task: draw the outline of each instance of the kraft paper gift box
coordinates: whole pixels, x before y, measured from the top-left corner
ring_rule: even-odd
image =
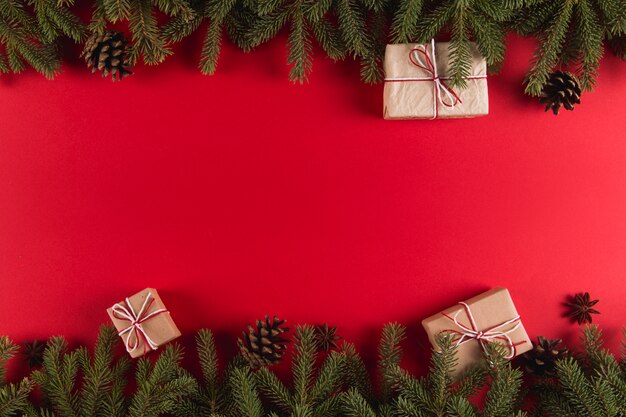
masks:
[[[160,346],[180,336],[181,334],[155,288],[147,288],[142,291],[107,309],[110,318],[123,341],[127,351],[134,358],[144,355],[148,351],[156,349]]]
[[[503,344],[510,359],[532,349],[532,343],[524,328],[508,290],[504,288],[495,288],[444,310],[422,321],[424,327],[433,346],[437,348],[436,336],[445,333],[452,333],[454,343],[458,345],[457,354],[458,363],[452,375],[457,376],[471,365],[485,363],[485,355],[483,343],[495,342]]]
[[[425,44],[390,44],[386,46],[384,62],[385,77],[384,94],[384,118],[389,120],[402,119],[466,118],[487,115],[489,111],[487,81],[487,64],[473,42],[471,46],[471,63],[470,76],[466,78],[467,88],[453,87],[448,87],[450,56],[450,42],[433,42]]]

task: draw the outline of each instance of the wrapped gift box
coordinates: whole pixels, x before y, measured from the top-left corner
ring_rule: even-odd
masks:
[[[447,83],[450,58],[450,42],[433,42],[426,44],[391,44],[386,47],[384,63],[385,76],[384,95],[384,119],[399,119],[466,118],[487,115],[489,110],[487,82],[487,64],[473,43],[471,46],[472,57],[470,75],[466,79],[467,87],[462,89],[458,87],[450,88]]]
[[[453,306],[422,321],[424,327],[433,346],[437,348],[437,336],[444,333],[453,333],[455,343],[458,345],[457,354],[458,363],[454,371],[455,376],[461,373],[470,365],[483,363],[485,358],[483,343],[495,342],[505,344],[510,359],[531,349],[532,343],[525,330],[508,290],[504,288],[495,288],[486,292]]]
[[[160,346],[180,336],[181,334],[165,306],[156,289],[148,288],[116,304],[107,310],[113,324],[118,331],[128,352],[133,358],[141,356],[150,350],[154,350]]]

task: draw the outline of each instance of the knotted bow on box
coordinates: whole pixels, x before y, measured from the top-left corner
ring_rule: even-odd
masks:
[[[119,335],[123,340],[126,349],[131,357],[135,358],[144,355],[147,351],[154,350],[175,339],[181,334],[159,294],[155,288],[147,288],[106,309],[108,314]]]
[[[486,81],[477,85],[472,83],[468,84],[467,90],[464,94],[464,98],[471,98],[468,105],[458,106],[464,102],[461,98],[461,90],[455,90],[446,82],[452,79],[446,73],[451,61],[450,44],[446,43],[436,43],[433,39],[429,44],[396,44],[387,46],[385,60],[386,82],[385,91],[385,117],[390,119],[407,118],[427,118],[422,107],[422,98],[428,90],[418,88],[395,86],[396,83],[423,83],[432,85],[432,119],[443,117],[467,117],[473,115],[487,114],[488,108],[486,89]],[[486,64],[477,49],[472,45],[472,74],[462,78],[468,80],[486,80]],[[443,108],[454,110],[441,113]],[[415,113],[409,111],[413,105]],[[484,93],[478,90],[484,88]]]
[[[453,372],[453,377],[458,377],[470,366],[484,363],[487,349],[489,342],[496,342],[504,346],[506,357],[510,359],[532,349],[532,344],[507,288],[493,288],[439,312],[423,320],[422,323],[430,341],[435,349],[439,350],[439,336],[444,333],[453,333],[453,343],[457,344],[456,354],[457,364]]]
[[[505,359],[513,359],[516,355],[516,347],[526,342],[524,341],[514,343],[509,335],[517,330],[521,325],[521,319],[519,315],[508,320],[502,323],[479,331],[476,321],[468,304],[464,302],[458,303],[463,306],[463,310],[459,310],[452,317],[444,312],[440,313],[454,323],[458,327],[455,329],[447,329],[440,332],[456,333],[458,336],[455,343],[457,347],[469,342],[477,341],[485,353],[487,352],[487,342],[500,340],[509,351],[509,354],[505,356]],[[458,316],[464,310],[470,322],[470,327],[463,324],[458,320]]]
[[[142,305],[137,313],[131,303],[129,298],[125,298],[125,305],[118,303],[112,307],[112,313],[114,317],[120,320],[127,321],[130,323],[128,327],[118,332],[119,337],[126,335],[124,342],[127,352],[132,353],[143,345],[143,352],[145,355],[148,346],[153,350],[157,349],[159,345],[153,340],[141,324],[156,316],[165,313],[169,311],[163,307],[149,313],[151,307],[155,300],[150,292],[148,292]]]

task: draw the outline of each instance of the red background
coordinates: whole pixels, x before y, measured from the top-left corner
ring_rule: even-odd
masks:
[[[276,314],[294,323],[327,321],[338,326],[340,333],[370,354],[375,344],[374,335],[386,321],[399,321],[410,326],[409,351],[426,352],[420,320],[458,301],[497,285],[509,287],[531,336],[577,337],[577,326],[562,318],[566,295],[586,290],[601,299],[599,320],[614,347],[626,314],[626,123],[623,100],[626,95],[625,65],[611,55],[603,60],[596,91],[584,95],[580,106],[555,118],[523,93],[522,83],[534,42],[512,36],[502,74],[489,78],[490,116],[470,120],[384,121],[381,116],[382,86],[361,85],[356,63],[334,64],[318,55],[310,85],[292,85],[288,80],[283,37],[247,55],[226,44],[217,76],[203,77],[196,69],[201,33],[177,47],[177,54],[159,67],[138,67],[135,74],[118,84],[91,74],[78,60],[69,62],[54,82],[32,73],[0,77],[0,332],[20,341],[62,333],[73,342],[92,342],[111,304],[147,286],[157,287],[185,335],[205,326],[218,331],[222,348],[232,347],[237,333],[263,314]]]

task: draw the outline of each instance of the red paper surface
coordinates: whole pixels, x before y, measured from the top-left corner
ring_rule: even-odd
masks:
[[[148,286],[157,288],[185,337],[204,325],[219,332],[222,346],[235,346],[235,338],[251,321],[271,313],[295,323],[329,321],[342,335],[373,355],[375,333],[389,320],[409,324],[411,357],[430,349],[419,321],[446,307],[495,286],[508,287],[530,336],[577,338],[577,326],[563,319],[565,295],[587,290],[600,299],[598,320],[615,347],[626,315],[626,173],[625,64],[611,56],[603,60],[596,91],[583,95],[582,105],[557,117],[543,112],[543,107],[524,95],[522,83],[534,43],[513,36],[502,73],[489,79],[490,116],[468,120],[390,121],[382,120],[382,86],[365,86],[358,81],[358,64],[333,64],[318,53],[310,85],[290,84],[283,37],[247,55],[226,44],[217,76],[203,77],[196,69],[202,30],[161,67],[139,67],[136,74],[116,84],[92,74],[77,60],[68,63],[54,82],[30,72],[0,77],[0,332],[20,341],[62,333],[75,342],[93,342],[100,324],[108,322],[106,307]]]

